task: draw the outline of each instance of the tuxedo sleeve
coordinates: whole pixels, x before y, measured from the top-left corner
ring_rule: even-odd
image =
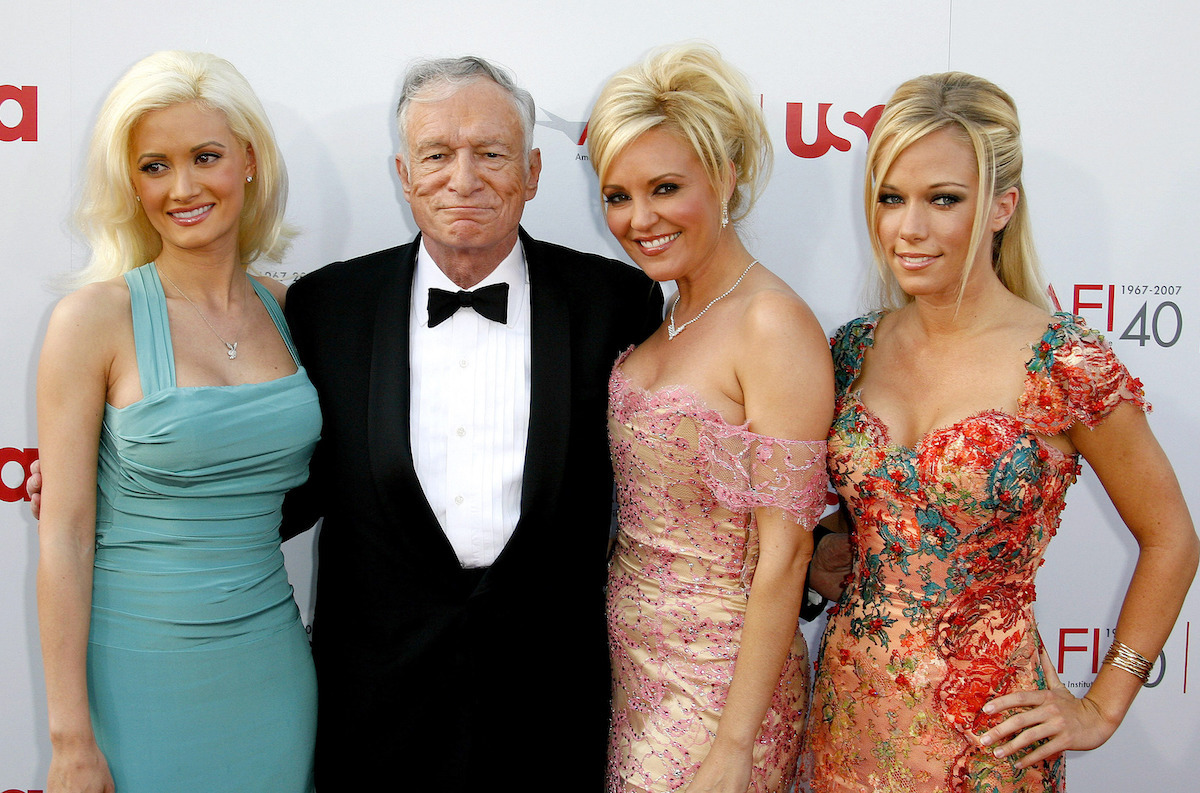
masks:
[[[309,476],[305,483],[287,493],[283,505],[280,532],[282,539],[286,540],[309,529],[324,515],[325,509],[323,501],[319,496],[322,490],[322,444],[318,443],[314,455],[309,464]],[[285,314],[301,366],[306,366],[306,351],[312,350],[310,337],[314,324],[311,320],[312,309],[308,296],[312,291],[302,278],[289,288],[285,304]]]

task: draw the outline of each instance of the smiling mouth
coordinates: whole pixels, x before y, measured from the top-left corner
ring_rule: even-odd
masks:
[[[197,220],[211,210],[215,205],[210,203],[194,209],[168,213],[174,220],[186,223]]]
[[[930,264],[938,258],[935,254],[915,254],[911,253],[905,254],[897,253],[896,256],[906,269],[920,269]]]
[[[681,232],[676,232],[671,234],[665,235],[647,240],[637,240],[636,242],[644,251],[649,252],[660,250],[680,236]]]

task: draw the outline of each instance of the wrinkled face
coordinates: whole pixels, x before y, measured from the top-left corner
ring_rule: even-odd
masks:
[[[247,178],[255,173],[253,150],[235,137],[222,113],[190,101],[146,113],[137,123],[131,135],[133,187],[151,225],[162,237],[164,255],[179,251],[212,253],[218,255],[237,255],[237,240]]]
[[[541,159],[537,150],[526,153],[519,115],[506,91],[488,79],[473,81],[437,101],[412,103],[408,108],[407,125],[408,156],[396,160],[402,187],[422,236],[435,261],[446,257],[469,257],[495,266],[513,247],[525,203],[536,195]]]
[[[608,228],[635,263],[657,282],[692,276],[714,261],[721,235],[721,199],[714,190],[702,163],[690,144],[674,132],[655,127],[641,135],[614,157],[601,186]]]
[[[978,198],[979,180],[975,155],[971,145],[952,129],[941,129],[911,144],[897,156],[878,188],[877,232],[890,270],[908,295],[956,300],[969,250]],[[1007,193],[992,202],[987,232],[977,250],[970,278],[985,276],[991,271],[991,237],[1007,223],[1015,204]]]

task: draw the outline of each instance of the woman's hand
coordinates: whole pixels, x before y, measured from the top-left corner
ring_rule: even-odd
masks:
[[[717,741],[701,764],[691,782],[686,789],[686,793],[746,793],[749,787],[753,761],[751,750],[724,750]]]
[[[106,760],[93,740],[72,748],[54,748],[51,761],[46,789],[46,793],[115,793],[115,785],[107,764]]]
[[[1051,660],[1043,648],[1041,655],[1042,667],[1049,687],[1045,690],[1019,691],[995,698],[984,705],[983,712],[991,714],[1017,708],[1025,708],[980,736],[983,746],[995,746],[994,753],[997,757],[1006,757],[1038,741],[1044,741],[1015,764],[1020,769],[1067,750],[1088,750],[1101,746],[1115,731],[1120,721],[1107,718],[1094,701],[1086,697],[1076,698],[1058,678]]]

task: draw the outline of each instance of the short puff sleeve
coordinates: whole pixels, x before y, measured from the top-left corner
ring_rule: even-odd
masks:
[[[1058,313],[1040,340],[1033,345],[1033,356],[1027,366],[1027,381],[1018,406],[1019,416],[1036,432],[1051,435],[1065,431],[1078,421],[1093,429],[1121,403],[1127,401],[1148,412],[1151,408],[1145,397],[1141,381],[1131,375],[1101,335],[1088,327],[1082,318],[1066,313]]]

